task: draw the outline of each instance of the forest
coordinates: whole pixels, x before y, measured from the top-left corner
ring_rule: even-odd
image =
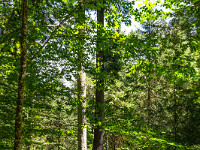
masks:
[[[0,0],[0,150],[7,150],[131,150],[182,150],[191,149],[196,150],[200,149],[200,0],[195,0]]]

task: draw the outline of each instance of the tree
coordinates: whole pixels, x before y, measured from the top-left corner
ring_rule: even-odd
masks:
[[[96,63],[97,72],[96,81],[96,99],[95,118],[95,122],[94,135],[93,146],[93,150],[103,150],[103,129],[104,111],[104,107],[103,109],[104,101],[104,79],[103,75],[104,67],[103,55],[104,57],[103,47],[104,49],[103,45],[100,45],[101,41],[100,38],[101,38],[104,25],[104,0],[101,0],[99,5],[101,6],[100,10],[97,10],[97,20],[98,24],[97,35],[97,40]]]
[[[200,3],[193,0],[187,1],[165,1],[164,3],[145,1],[137,7],[133,7],[135,1],[121,0],[106,1],[102,0],[77,0],[57,0],[53,1],[37,0],[29,0],[28,5],[28,28],[24,26],[21,5],[27,1],[5,0],[0,5],[0,85],[0,147],[4,149],[13,149],[17,144],[21,145],[21,149],[72,149],[76,146],[79,150],[88,148],[93,150],[112,149],[199,149],[200,136],[198,135],[200,123],[199,121],[200,109],[199,99],[200,95],[199,76],[199,9]],[[127,35],[120,31],[121,22],[130,24],[130,15],[135,15],[135,20],[143,24],[143,29],[134,31]],[[15,139],[15,114],[21,115],[16,122],[16,131],[23,131],[19,139]],[[173,13],[166,13],[156,6],[161,6],[172,9]],[[97,10],[97,18],[93,18],[91,9]],[[17,130],[19,121],[23,127]],[[17,96],[17,90],[24,94]],[[167,15],[172,21],[166,22]],[[26,30],[21,30],[22,23]],[[67,84],[73,81],[73,86]],[[87,117],[87,132],[86,129],[86,115]],[[27,58],[29,65],[25,64]],[[84,93],[87,89],[87,96]],[[17,104],[17,111],[14,110]],[[19,80],[15,77],[19,75]],[[23,53],[27,53],[27,57]],[[87,88],[85,86],[87,81]]]
[[[25,82],[27,63],[27,36],[28,14],[28,0],[24,0],[23,2],[22,15],[22,25],[21,50],[21,55],[20,70],[18,88],[18,95],[16,112],[15,127],[15,138],[14,149],[16,150],[20,150],[22,146],[22,124],[23,108],[24,94]]]
[[[87,150],[87,137],[86,120],[85,110],[86,104],[86,74],[83,69],[84,53],[84,47],[82,43],[84,43],[84,39],[80,39],[80,44],[78,54],[78,77],[77,81],[78,97],[78,150]],[[79,0],[79,3],[82,3],[82,5],[79,9],[79,15],[78,17],[80,25],[83,24],[84,27],[85,21],[85,11],[83,3],[84,3],[84,0]],[[79,35],[83,37],[84,35],[84,28],[80,28],[79,31]]]

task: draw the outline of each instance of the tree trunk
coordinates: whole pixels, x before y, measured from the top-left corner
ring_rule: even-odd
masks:
[[[147,116],[148,114],[147,119],[147,125],[150,131],[151,114],[151,83],[150,78],[148,78],[149,82],[148,80],[147,87],[148,85],[147,94],[148,94],[147,101]],[[149,27],[148,32],[149,30],[148,35],[149,39],[151,39],[151,21],[149,21]],[[148,59],[149,64],[152,64],[151,59],[151,54],[150,56],[149,54]],[[150,68],[149,67],[149,71],[148,75],[151,76],[152,69]],[[147,42],[149,46],[153,46],[152,45],[151,41],[147,40],[149,41]],[[149,144],[147,148],[148,150],[152,149],[150,147],[151,145]],[[149,4],[150,6],[150,2],[149,0]]]
[[[150,127],[151,111],[150,113],[151,109],[151,84],[149,80],[148,82],[148,95],[147,102],[148,116],[148,125],[147,123],[148,127]]]
[[[22,19],[22,27],[21,44],[21,53],[20,70],[19,78],[18,89],[17,107],[16,110],[15,127],[15,132],[14,149],[17,150],[21,150],[22,144],[22,125],[23,107],[24,96],[25,82],[26,73],[27,61],[27,33],[28,15],[28,0],[23,0],[23,4]]]
[[[86,89],[85,82],[86,76],[84,72],[83,71],[79,71],[78,86],[78,102],[79,100],[78,105],[78,150],[87,150],[87,130],[85,126],[86,125],[86,121],[85,110],[86,103],[84,98],[86,97]]]
[[[148,94],[147,103],[147,107],[148,113],[147,111],[148,119],[147,117],[148,121],[147,124],[150,131],[150,125],[151,119],[150,121],[151,117],[151,83],[152,82],[148,81]],[[148,150],[152,149],[150,147],[150,143],[147,148]]]
[[[174,142],[177,142],[177,106],[176,93],[176,87],[174,82],[174,92],[173,90],[174,94]],[[176,148],[175,147],[175,149],[176,149]]]
[[[95,109],[96,116],[95,121],[97,126],[96,127],[94,130],[94,131],[93,150],[103,150],[103,128],[102,123],[104,119],[104,114],[103,116],[104,111],[103,107],[104,101],[104,80],[102,74],[102,73],[104,69],[104,64],[103,59],[104,53],[100,44],[100,40],[99,39],[101,35],[101,30],[103,30],[99,27],[97,31],[97,43],[96,62],[96,67],[98,71],[96,79],[96,111]],[[97,20],[100,25],[104,26],[104,8],[99,9],[101,10],[97,10]],[[104,0],[102,0],[102,3],[104,3]]]
[[[78,150],[87,150],[87,130],[85,126],[86,124],[85,108],[86,104],[85,98],[86,96],[86,82],[85,84],[86,79],[86,75],[83,70],[83,61],[84,49],[83,45],[80,45],[78,55],[79,64],[78,67],[78,78],[77,82],[78,94]],[[85,20],[85,11],[83,7],[81,6],[79,10],[79,20],[80,24],[84,24]],[[79,32],[80,36],[84,34],[84,29],[79,29]],[[80,3],[84,3],[84,0],[79,0]],[[82,43],[81,41],[80,43]]]

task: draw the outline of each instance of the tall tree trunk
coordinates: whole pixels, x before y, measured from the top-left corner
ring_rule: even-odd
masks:
[[[85,108],[86,104],[85,98],[86,96],[86,74],[84,73],[83,66],[83,61],[84,49],[83,45],[80,45],[78,57],[79,62],[78,71],[78,78],[77,82],[78,94],[78,150],[87,150],[87,130],[85,126],[86,124]],[[80,24],[84,24],[85,22],[85,10],[82,5],[79,10],[79,20]],[[84,29],[79,29],[79,33],[81,35],[79,36],[84,35]],[[80,3],[84,3],[84,0],[79,0]],[[80,43],[82,43],[81,41]]]
[[[16,110],[15,127],[15,132],[14,149],[17,150],[21,150],[22,144],[22,125],[23,107],[24,96],[25,82],[26,73],[27,63],[27,33],[28,15],[28,0],[23,0],[23,4],[22,19],[22,27],[21,44],[21,53],[20,70],[19,78],[18,89],[17,107]]]
[[[87,150],[87,130],[85,126],[86,125],[86,121],[85,110],[86,102],[84,98],[86,97],[86,89],[85,82],[86,76],[84,72],[83,71],[79,71],[78,86],[78,101],[79,99],[78,106],[78,150]]]
[[[100,44],[100,40],[99,39],[101,35],[101,30],[103,29],[98,26],[97,35],[97,43],[96,62],[96,67],[98,71],[96,81],[96,108],[95,112],[96,114],[96,121],[95,121],[97,125],[94,131],[93,150],[103,150],[103,130],[102,121],[103,123],[104,117],[104,111],[103,107],[104,101],[104,80],[102,74],[102,73],[104,69],[104,64],[103,59],[104,53]],[[104,26],[104,8],[99,9],[101,10],[97,10],[97,18],[98,24]],[[102,3],[104,3],[104,0],[102,0]],[[99,123],[100,121],[101,123]]]
[[[151,116],[152,118],[151,113],[151,83],[150,78],[147,84],[148,88],[147,89],[147,125],[150,131]],[[148,150],[152,149],[149,147],[152,145],[149,144],[147,148]],[[152,63],[150,58],[149,56],[148,60],[150,64]],[[149,70],[151,73],[151,68]],[[151,75],[150,72],[149,75]]]
[[[149,69],[149,74],[148,72],[149,77],[148,80],[149,80],[147,84],[148,87],[147,92],[148,95],[147,100],[147,125],[150,131],[151,114],[151,83],[150,78],[152,69],[150,67]],[[148,38],[151,39],[151,20],[147,21],[149,22],[148,27],[149,25],[148,34]],[[151,60],[151,53],[148,57],[148,61],[150,65],[152,63]],[[147,42],[149,46],[152,46],[152,42],[148,40],[148,42]],[[151,144],[149,144],[147,148],[149,150],[151,149]],[[150,4],[150,0],[149,1],[149,6]]]

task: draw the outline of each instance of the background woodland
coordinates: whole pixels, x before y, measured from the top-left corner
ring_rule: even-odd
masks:
[[[120,0],[0,0],[0,149],[55,150],[85,150],[89,149],[96,150],[137,150],[142,149],[146,150],[163,149],[167,150],[200,149],[200,42],[200,0],[146,0],[140,1]],[[134,24],[133,19],[140,24],[140,28],[126,34],[122,28],[124,24],[128,26]]]

